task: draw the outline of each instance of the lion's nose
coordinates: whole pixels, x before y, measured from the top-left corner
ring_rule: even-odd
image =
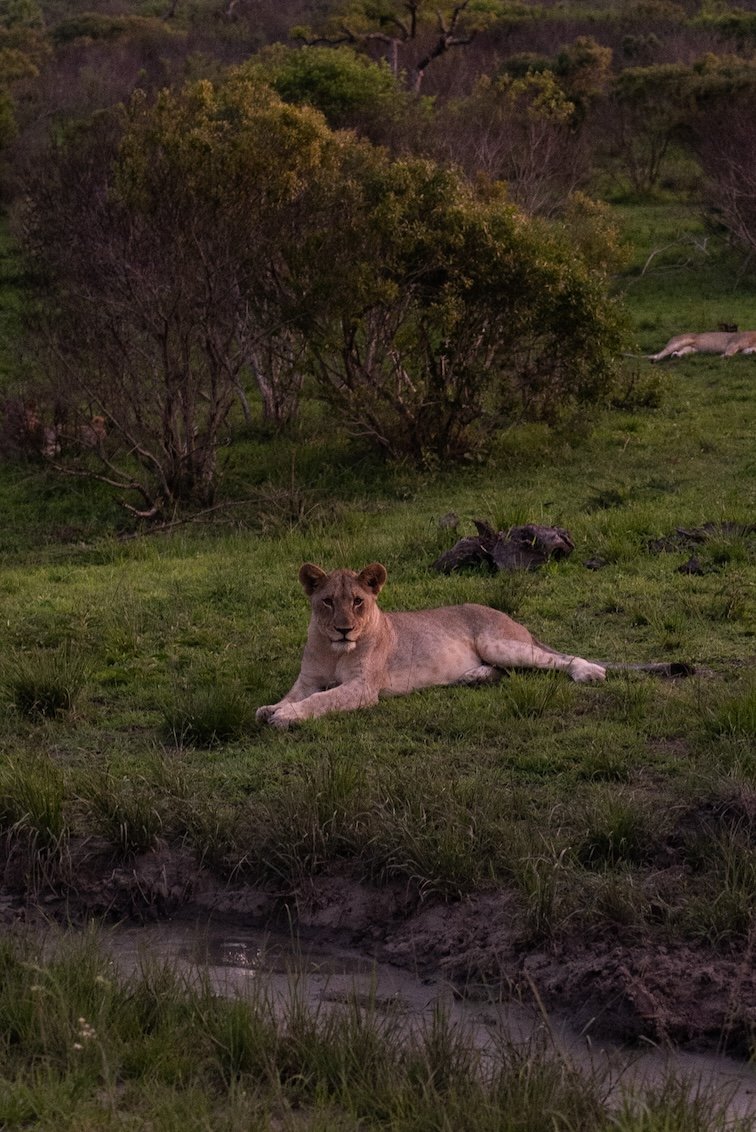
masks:
[[[336,631],[345,637],[353,631],[354,625],[344,627],[340,627],[336,626]]]

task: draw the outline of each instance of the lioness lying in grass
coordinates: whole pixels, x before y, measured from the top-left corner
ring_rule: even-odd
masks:
[[[696,353],[707,353],[731,357],[739,353],[748,354],[756,353],[756,331],[744,331],[742,332],[711,332],[683,334],[673,337],[659,353],[649,356],[650,361],[657,362],[672,358],[677,358]]]
[[[538,642],[526,628],[499,611],[473,603],[412,612],[382,612],[376,600],[387,578],[386,568],[378,562],[367,566],[359,574],[344,568],[328,573],[308,562],[300,568],[299,579],[311,602],[311,618],[299,676],[290,691],[278,703],[258,708],[256,718],[282,729],[304,719],[317,717],[332,711],[348,711],[377,703],[380,694],[399,695],[434,685],[473,684],[495,680],[503,669],[514,667],[564,670],[576,682],[595,682],[605,680],[605,667],[574,656],[559,653]]]

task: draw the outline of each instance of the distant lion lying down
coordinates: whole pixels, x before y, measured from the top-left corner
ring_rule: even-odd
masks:
[[[649,361],[658,362],[670,358],[677,358],[696,353],[707,353],[731,357],[739,353],[746,354],[756,353],[756,331],[743,331],[741,332],[712,332],[683,334],[673,337],[659,353],[649,356]]]
[[[506,668],[535,668],[563,670],[578,683],[604,681],[605,667],[574,656],[559,653],[538,642],[527,629],[501,612],[475,603],[411,612],[382,612],[376,601],[388,574],[381,563],[368,564],[359,574],[344,568],[328,573],[308,562],[300,568],[299,579],[311,602],[311,618],[299,676],[290,691],[278,703],[258,708],[256,718],[282,729],[300,721],[334,711],[348,711],[377,703],[380,694],[399,695],[434,685],[474,684],[492,681]]]

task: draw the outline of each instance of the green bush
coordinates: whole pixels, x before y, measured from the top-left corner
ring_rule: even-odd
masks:
[[[297,105],[307,105],[319,110],[333,129],[355,128],[373,138],[383,138],[392,124],[398,124],[422,105],[402,88],[385,62],[374,62],[349,47],[310,47],[294,50],[276,45],[258,56],[244,68],[245,73],[261,75],[285,102]]]
[[[607,298],[602,274],[558,228],[527,218],[496,190],[477,192],[456,173],[420,160],[394,161],[362,150],[353,167],[350,192],[340,191],[340,224],[329,237],[325,263],[334,265],[333,277],[325,270],[331,303],[315,313],[309,334],[319,388],[349,431],[363,437],[393,459],[409,460],[420,467],[481,458],[499,428],[522,418],[559,423],[607,400],[614,380],[614,359],[622,339],[620,309]]]

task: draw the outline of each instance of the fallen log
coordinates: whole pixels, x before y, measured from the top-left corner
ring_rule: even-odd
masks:
[[[495,531],[486,521],[474,520],[479,535],[461,538],[450,550],[443,553],[433,564],[434,569],[447,574],[462,568],[484,565],[497,571],[535,570],[553,558],[560,559],[568,557],[574,549],[574,544],[568,531],[561,528],[532,524],[512,527],[505,531]]]

